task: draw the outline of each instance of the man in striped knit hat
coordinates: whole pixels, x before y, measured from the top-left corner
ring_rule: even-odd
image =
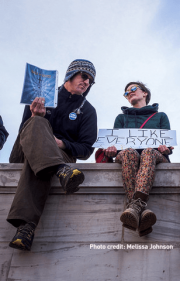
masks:
[[[66,163],[75,163],[77,159],[87,160],[93,152],[92,146],[97,137],[97,119],[96,112],[93,106],[86,100],[86,96],[94,83],[96,72],[94,65],[89,61],[83,59],[79,59],[73,61],[69,66],[65,75],[64,84],[58,90],[58,104],[56,108],[44,108],[45,99],[36,97],[30,106],[26,106],[20,127],[20,131],[13,148],[10,158],[10,163],[24,163],[23,169],[15,196],[8,216],[7,221],[17,228],[16,234],[8,246],[18,249],[25,250],[30,250],[34,236],[34,232],[43,211],[44,207],[51,185],[51,179],[54,174],[58,177],[65,194],[71,194],[79,190],[79,186],[84,180],[84,175],[81,170],[72,168]]]

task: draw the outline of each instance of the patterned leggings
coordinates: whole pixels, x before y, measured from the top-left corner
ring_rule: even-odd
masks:
[[[122,163],[122,172],[123,186],[129,200],[132,199],[135,192],[138,191],[148,194],[153,185],[155,174],[155,170],[156,164],[161,163],[168,163],[168,160],[161,153],[154,149],[150,148],[144,149],[140,156],[137,151],[131,148],[130,148],[120,151],[116,157],[115,162]]]

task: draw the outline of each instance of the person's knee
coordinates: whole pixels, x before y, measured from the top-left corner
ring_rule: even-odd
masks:
[[[153,155],[155,151],[153,148],[147,148],[143,150],[141,154],[141,158],[142,157],[146,155]]]
[[[43,122],[43,123],[47,121],[46,119],[40,116],[33,116],[35,117],[31,117],[31,121],[29,122],[34,123],[39,122],[37,123],[42,122]]]
[[[120,155],[118,156],[122,158],[120,159],[128,158],[126,159],[137,158],[135,159],[139,160],[139,153],[135,150],[131,148],[130,148],[120,151],[118,155]]]
[[[134,155],[139,156],[139,154],[135,149],[129,148],[124,150],[124,155]]]
[[[41,124],[47,121],[45,118],[39,116],[36,116],[29,118],[24,124],[21,131],[22,132],[27,128],[29,128],[31,126],[36,126],[36,124]]]
[[[39,130],[40,128],[49,127],[49,121],[46,119],[40,116],[33,116],[35,117],[31,117],[28,121],[24,129],[28,128],[28,130],[35,130],[35,129]]]

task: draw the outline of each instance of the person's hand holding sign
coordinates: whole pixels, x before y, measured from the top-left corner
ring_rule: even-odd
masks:
[[[39,116],[44,117],[46,113],[46,110],[44,106],[45,102],[45,98],[37,97],[36,97],[30,106],[30,109],[32,113],[32,117],[37,116]]]
[[[103,151],[104,151],[106,156],[111,157],[115,157],[117,154],[117,150],[115,146],[111,146],[111,147],[106,148],[108,149],[103,149]]]
[[[158,147],[158,151],[163,154],[169,155],[170,154],[170,150],[167,146],[166,148],[166,145],[161,145]],[[171,147],[171,150],[175,149],[173,148],[175,147]]]

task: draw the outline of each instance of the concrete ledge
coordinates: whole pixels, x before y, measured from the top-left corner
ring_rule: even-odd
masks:
[[[78,167],[84,172],[85,176],[85,180],[81,186],[81,189],[75,194],[98,194],[102,193],[107,194],[124,194],[122,179],[122,172],[121,165],[114,163],[107,164],[87,163],[85,164],[79,163],[77,164],[69,164],[73,167]],[[157,164],[155,178],[153,188],[150,194],[180,194],[180,163],[166,163]],[[23,164],[0,164],[0,193],[15,193],[16,187],[17,187],[20,176],[22,170]],[[52,185],[51,194],[58,194],[63,193],[62,189],[58,187],[61,185],[55,176],[52,181]]]

